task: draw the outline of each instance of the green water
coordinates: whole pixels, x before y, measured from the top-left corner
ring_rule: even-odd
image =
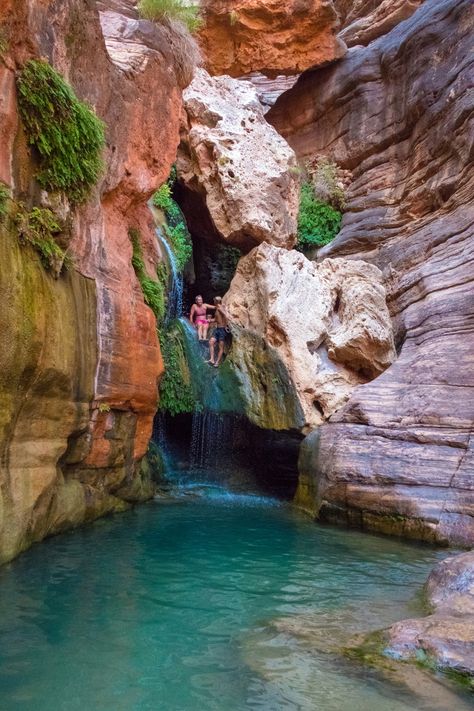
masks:
[[[343,658],[334,651],[353,631],[377,628],[418,611],[413,598],[439,554],[433,550],[366,535],[317,526],[277,504],[257,498],[219,494],[210,499],[151,504],[40,544],[0,571],[0,711],[106,711],[235,711],[239,710],[404,711],[443,708],[443,701],[429,699],[438,692],[430,689],[419,699],[402,684],[388,681],[375,672]],[[465,699],[455,706],[446,702],[445,708],[465,709]]]

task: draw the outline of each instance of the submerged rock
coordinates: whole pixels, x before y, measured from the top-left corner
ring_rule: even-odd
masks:
[[[265,400],[269,389],[258,385],[261,375],[261,350],[271,349],[282,362],[292,385],[303,420],[294,419],[291,426],[306,430],[319,424],[334,413],[347,401],[354,387],[380,374],[395,358],[392,328],[386,304],[381,272],[375,267],[364,262],[339,259],[328,259],[319,264],[310,261],[300,253],[262,244],[241,260],[224,303],[232,323],[240,329],[236,339],[242,357],[235,358],[237,368],[254,386],[248,390],[248,409],[263,412],[263,406],[253,407],[252,398]]]
[[[203,70],[198,70],[193,81],[183,94],[187,123],[182,139],[177,162],[179,178],[201,203],[213,225],[217,237],[247,250],[264,241],[283,247],[292,247],[296,241],[297,217],[299,201],[299,183],[294,152],[285,141],[265,120],[262,107],[251,84],[226,77],[211,77]],[[191,232],[202,233],[206,221],[201,215],[198,223],[193,230],[192,216],[190,222]],[[189,215],[194,210],[186,210]]]

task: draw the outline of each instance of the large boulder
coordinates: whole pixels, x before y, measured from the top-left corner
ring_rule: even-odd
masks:
[[[295,154],[286,142],[265,120],[262,108],[252,85],[227,77],[211,77],[203,70],[198,70],[193,81],[183,94],[187,123],[183,134],[177,161],[178,176],[190,195],[201,203],[201,210],[186,205],[186,196],[183,202],[191,231],[201,236],[207,222],[211,222],[218,238],[246,250],[264,241],[290,248],[296,241],[299,186]],[[207,219],[202,215],[203,210],[207,213]]]
[[[397,623],[390,627],[386,634],[385,654],[402,661],[413,661],[441,671],[454,672],[474,684],[474,552],[469,552],[442,560],[433,570],[428,579],[426,586],[427,599],[433,610],[432,614],[424,618],[405,620]]]
[[[474,180],[471,145],[473,105],[470,49],[474,8],[470,0],[426,0],[409,19],[366,47],[354,47],[338,65],[302,76],[296,86],[281,97],[267,115],[303,159],[317,154],[328,155],[343,168],[353,171],[341,233],[318,257],[344,257],[369,261],[383,269],[399,357],[381,377],[355,390],[344,409],[322,427],[310,474],[320,495],[316,508],[323,518],[391,533],[465,545],[474,543],[474,374],[471,357],[474,350],[473,293],[472,282],[474,255],[472,196]]]
[[[386,369],[395,359],[392,328],[385,300],[385,291],[380,270],[364,262],[339,259],[328,259],[317,265],[300,253],[262,244],[239,262],[238,268],[224,301],[231,323],[242,331],[236,337],[237,343],[248,334],[259,338],[246,338],[241,358],[233,357],[234,367],[241,375],[245,372],[249,382],[258,383],[261,358],[258,350],[268,347],[279,356],[293,385],[299,406],[293,412],[303,414],[303,422],[294,421],[292,425],[306,431],[327,419],[345,403],[356,386],[374,378]],[[256,386],[253,390],[255,399],[261,390]]]
[[[259,71],[274,76],[278,74],[295,74],[309,68],[331,62],[343,56],[346,50],[344,43],[336,36],[339,25],[338,16],[331,0],[291,0],[284,2],[277,0],[207,0],[203,2],[204,26],[200,33],[200,40],[209,73],[216,75],[227,74],[236,77],[255,71]]]

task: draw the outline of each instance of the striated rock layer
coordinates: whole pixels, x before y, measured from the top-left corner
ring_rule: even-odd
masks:
[[[334,4],[340,16],[342,28],[338,36],[350,47],[357,45],[367,45],[374,40],[386,34],[400,22],[411,16],[424,0],[335,0]]]
[[[130,227],[140,228],[146,254],[156,254],[155,239],[145,202],[168,174],[178,142],[181,99],[182,67],[174,58],[167,31],[137,20],[132,2],[101,2],[101,18],[94,1],[2,1],[1,20],[8,51],[0,65],[0,179],[9,186],[15,199],[31,205],[51,200],[34,184],[35,158],[27,146],[18,115],[15,88],[15,72],[31,57],[46,56],[54,67],[67,78],[80,98],[87,100],[106,123],[107,145],[104,162],[108,169],[87,203],[73,211],[66,203],[61,210],[70,225],[69,252],[75,261],[73,270],[56,280],[44,270],[32,249],[20,246],[11,221],[1,224],[0,294],[4,306],[0,315],[3,340],[0,387],[0,562],[11,558],[35,540],[152,496],[152,484],[141,476],[138,465],[147,447],[157,400],[157,382],[163,369],[153,314],[145,304],[131,264]],[[117,9],[123,6],[128,14],[122,16]]]
[[[273,76],[280,74],[295,74],[314,66],[320,66],[343,56],[346,50],[345,44],[337,37],[338,16],[331,0],[290,0],[286,2],[279,0],[201,0],[205,22],[200,34],[200,41],[209,72],[214,75],[228,74],[235,77],[257,71]]]
[[[342,256],[370,261],[383,270],[399,356],[395,363],[376,380],[356,389],[345,407],[313,437],[309,456],[304,455],[304,478],[312,483],[312,498],[306,505],[324,518],[377,530],[436,541],[469,545],[474,542],[474,318],[474,211],[471,204],[474,182],[471,145],[472,129],[472,57],[470,53],[474,8],[469,0],[426,0],[412,17],[366,48],[353,48],[339,65],[304,75],[293,89],[282,96],[267,116],[300,155],[325,154],[354,173],[342,229],[335,241],[321,251],[321,257]]]
[[[269,422],[256,420],[255,411],[259,412],[261,418],[274,409],[264,404],[273,397],[263,371],[271,366],[269,361],[262,369],[262,351],[268,350],[280,360],[294,389],[297,405],[292,410],[296,419],[284,426],[305,431],[324,421],[345,403],[356,386],[379,375],[393,362],[395,355],[391,323],[385,301],[385,293],[379,269],[365,262],[340,259],[327,259],[319,264],[312,263],[300,253],[262,244],[241,260],[224,302],[231,324],[239,329],[234,335],[232,365],[239,381],[250,383],[251,387],[242,387],[248,415],[256,424],[267,427]]]
[[[186,213],[191,232],[201,238],[219,239],[247,250],[264,241],[290,248],[296,240],[299,187],[295,154],[286,142],[266,121],[254,88],[250,84],[226,77],[211,77],[203,70],[198,70],[193,81],[183,94],[187,123],[183,131],[177,162],[178,175],[187,192],[181,201]]]

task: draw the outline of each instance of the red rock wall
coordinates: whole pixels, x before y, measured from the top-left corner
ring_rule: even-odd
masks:
[[[474,543],[474,232],[472,141],[472,56],[470,52],[474,9],[470,0],[426,0],[411,18],[366,48],[353,48],[344,60],[332,67],[303,75],[296,87],[282,96],[267,116],[301,156],[324,153],[354,172],[341,234],[319,256],[347,256],[372,261],[384,271],[391,314],[395,324],[399,355],[396,363],[372,383],[358,387],[345,408],[320,429],[319,444],[312,442],[312,457],[305,457],[304,482],[312,488],[312,508],[328,519],[424,539],[465,544]]]
[[[153,192],[168,176],[178,146],[182,75],[173,53],[169,30],[137,20],[132,1],[100,2],[101,16],[94,0],[0,0],[0,21],[9,46],[0,68],[0,179],[11,187],[15,198],[29,202],[40,195],[34,180],[34,160],[26,144],[16,106],[15,73],[29,57],[45,57],[72,84],[79,97],[88,101],[106,124],[105,175],[87,203],[68,215],[72,222],[70,250],[75,262],[74,272],[57,280],[46,274],[31,251],[20,250],[13,230],[3,236],[0,292],[9,295],[9,309],[2,314],[3,340],[16,339],[17,358],[7,359],[0,390],[6,421],[5,437],[1,438],[2,466],[0,473],[0,562],[44,536],[150,496],[153,489],[139,478],[137,464],[146,451],[158,398],[157,387],[163,369],[153,312],[146,306],[131,263],[130,227],[140,228],[146,255],[157,255],[153,223],[145,204]],[[30,331],[19,338],[25,323],[25,309],[32,308]],[[29,400],[29,410],[24,410],[22,398]],[[34,386],[41,381],[41,396]],[[25,447],[31,448],[31,456],[25,456]],[[12,268],[17,276],[12,287]]]

